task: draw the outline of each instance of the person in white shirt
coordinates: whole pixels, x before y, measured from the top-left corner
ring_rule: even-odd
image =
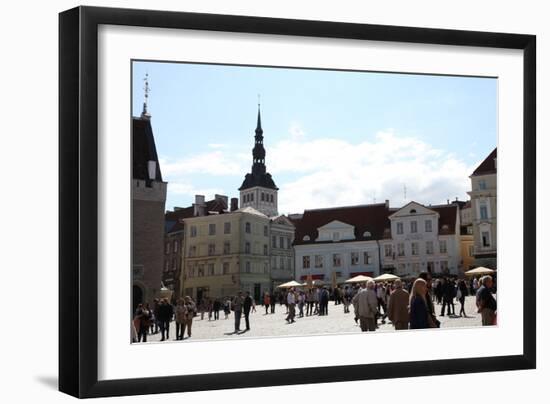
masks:
[[[286,319],[287,323],[294,323],[295,313],[296,298],[294,288],[291,288],[288,293],[287,296],[288,315]]]

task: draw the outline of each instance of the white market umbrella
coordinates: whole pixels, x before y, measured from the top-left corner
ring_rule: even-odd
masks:
[[[375,278],[374,279],[375,282],[396,281],[394,280],[401,279],[397,276],[392,274],[386,273],[387,274],[383,274]]]
[[[465,275],[473,276],[480,275],[490,275],[495,273],[496,271],[492,269],[484,267],[478,267],[471,270],[465,272]]]
[[[287,282],[278,286],[278,288],[284,288],[301,287],[302,285],[302,284],[297,282],[293,280],[288,282]]]
[[[363,275],[358,275],[345,281],[344,283],[359,283],[371,281],[373,280],[373,278]]]

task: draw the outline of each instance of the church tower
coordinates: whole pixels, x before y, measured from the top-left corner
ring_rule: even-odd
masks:
[[[255,132],[255,143],[252,151],[253,157],[252,172],[247,174],[240,188],[240,205],[242,208],[247,207],[251,207],[261,212],[270,217],[278,215],[277,200],[277,188],[270,174],[266,172],[265,159],[266,153],[263,144],[263,131],[261,125],[260,105],[258,104],[257,126]]]

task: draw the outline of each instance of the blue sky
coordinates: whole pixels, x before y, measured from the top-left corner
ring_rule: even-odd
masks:
[[[191,205],[196,192],[211,198],[215,192],[238,197],[237,189],[250,168],[258,99],[260,93],[267,167],[279,188],[279,213],[297,212],[309,208],[379,202],[389,198],[392,206],[399,206],[405,201],[403,188],[407,188],[407,200],[436,204],[457,197],[466,200],[470,173],[496,146],[497,79],[362,72],[352,72],[174,63],[133,62],[133,115],[140,115],[143,102],[143,77],[148,73],[151,90],[148,105],[164,178],[168,183],[167,208]]]

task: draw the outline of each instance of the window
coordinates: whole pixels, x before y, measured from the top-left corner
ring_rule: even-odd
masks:
[[[364,255],[364,264],[367,265],[373,264],[372,263],[372,255],[368,252],[364,252],[363,257]]]
[[[289,238],[287,238],[287,249],[291,249],[291,239]]]
[[[285,266],[284,257],[280,257],[279,260],[280,265],[279,268],[283,270],[284,268],[285,270]]]
[[[273,203],[274,201],[274,197],[272,193],[270,196],[270,202]]]
[[[251,224],[250,222],[246,222],[245,225],[245,232],[250,234],[251,232]]]
[[[310,237],[309,235],[305,235],[303,238],[303,241],[310,241]]]
[[[208,266],[208,275],[212,276],[213,274],[214,276],[215,272],[214,268],[215,268],[213,263],[209,263]]]
[[[481,202],[480,205],[480,219],[483,220],[487,220],[488,218],[488,210],[487,206],[485,202]]]
[[[178,240],[174,240],[173,245],[173,249],[174,253],[177,253],[178,249]]]
[[[245,271],[246,273],[250,273],[251,271],[251,264],[248,260],[245,264]]]
[[[404,256],[405,254],[405,250],[404,243],[398,243],[397,246],[397,255],[400,256]]]
[[[170,253],[170,243],[168,243],[170,242],[166,243],[165,249],[165,253],[168,254]]]
[[[303,256],[303,262],[302,267],[305,268],[310,268],[310,256]]]
[[[261,201],[265,201],[265,195],[263,191],[261,194]]]
[[[215,255],[215,245],[214,243],[210,243],[208,246],[208,254],[209,256],[214,255]]]
[[[164,271],[167,272],[169,269],[169,261],[167,260],[166,259],[164,267]]]
[[[322,268],[323,266],[323,256],[321,255],[315,255],[315,267],[318,268]]]
[[[391,257],[393,254],[392,249],[392,245],[390,244],[388,244],[384,246],[385,256],[386,257]]]
[[[487,188],[486,181],[484,180],[479,180],[478,184],[479,190],[486,190]]]
[[[411,255],[415,256],[419,254],[418,247],[419,247],[418,242],[412,242],[411,245]]]
[[[412,269],[413,273],[418,274],[420,273],[420,264],[418,263],[413,263],[412,265]]]
[[[250,201],[254,201],[254,194],[252,194],[254,193],[250,194]]]
[[[251,247],[250,242],[245,242],[245,252],[246,254],[250,254],[251,252]]]
[[[279,242],[279,247],[282,249],[284,249],[284,237],[280,237]]]
[[[190,246],[189,251],[189,257],[194,257],[196,256],[197,248],[194,244],[193,246]]]
[[[268,246],[269,245],[265,244],[264,245],[263,251],[265,256],[269,255],[268,254]]]
[[[473,228],[472,226],[468,226],[467,229],[467,233],[468,235],[472,235],[473,233]]]
[[[333,254],[333,266],[336,267],[340,267],[341,265],[341,254],[335,253],[337,254]]]
[[[440,253],[443,254],[447,253],[447,245],[446,240],[441,240],[439,241]]]
[[[415,221],[411,221],[410,224],[410,232],[413,233],[417,233],[417,222]]]
[[[449,269],[448,266],[448,261],[441,261],[440,263],[440,267],[441,271],[445,273],[446,271],[447,273]]]
[[[172,270],[174,270],[174,272],[177,268],[177,260],[174,258],[172,261]]]
[[[197,227],[195,226],[191,226],[190,229],[190,236],[192,237],[196,237],[197,235]]]
[[[426,244],[426,254],[430,255],[434,253],[434,248],[433,241],[427,241]]]
[[[194,277],[195,275],[195,267],[193,266],[194,267],[190,267],[189,270],[189,277]]]
[[[210,223],[212,224],[209,224],[209,235],[215,235],[216,233],[216,225],[214,223]]]
[[[203,277],[204,275],[204,266],[203,264],[199,264],[198,269],[198,277]]]
[[[229,241],[225,241],[224,243],[224,247],[223,252],[225,254],[230,254],[231,248],[231,243]]]
[[[398,222],[396,225],[397,234],[403,234],[403,224],[402,222]]]
[[[290,271],[292,268],[292,260],[289,258],[287,258],[287,267]]]
[[[272,236],[272,248],[276,248],[276,236]]]
[[[490,236],[488,231],[483,231],[482,234],[482,246],[485,247],[490,247]]]
[[[339,241],[340,239],[340,233],[338,232],[334,232],[333,235],[333,241]]]
[[[231,222],[225,222],[224,225],[224,234],[230,234],[231,232]]]
[[[224,262],[222,268],[223,274],[228,274],[230,271],[230,264],[226,262]]]
[[[357,252],[351,252],[351,265],[358,265],[359,263],[359,253]]]
[[[434,269],[434,262],[430,261],[428,261],[427,264],[427,269],[428,273],[432,273]]]
[[[425,223],[425,232],[432,232],[432,221],[430,220],[426,220]]]
[[[268,235],[268,226],[266,225],[264,225],[264,236],[267,237]]]
[[[266,262],[265,261],[263,265],[264,269],[264,274],[267,274],[269,272],[268,267],[268,263]]]
[[[472,245],[468,246],[468,255],[471,257],[475,256],[474,255],[474,247],[475,246]]]

